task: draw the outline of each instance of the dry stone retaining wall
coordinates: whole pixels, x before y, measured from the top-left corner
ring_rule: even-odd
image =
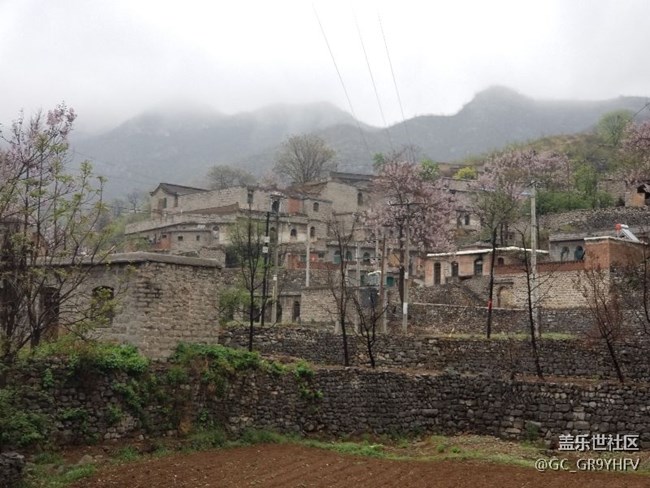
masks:
[[[52,401],[41,403],[38,386],[41,381],[42,366],[32,368],[10,378],[9,387],[17,382],[33,384],[32,394],[24,396],[25,408],[57,420],[53,439],[62,444],[78,441],[81,431],[105,438],[132,436],[142,433],[156,435],[206,416],[232,432],[248,428],[271,429],[283,432],[317,432],[337,436],[366,433],[463,433],[485,434],[520,439],[531,429],[549,439],[568,433],[595,433],[640,434],[646,447],[650,446],[650,390],[647,384],[583,383],[547,383],[505,380],[488,375],[464,375],[452,373],[415,374],[407,372],[353,368],[318,368],[310,378],[300,378],[291,372],[275,373],[259,370],[241,372],[229,378],[223,393],[206,387],[200,375],[193,375],[181,384],[145,398],[140,408],[149,414],[148,430],[129,407],[129,398],[123,385],[131,383],[122,375],[77,377],[75,387],[59,368],[52,369]],[[115,426],[110,423],[110,406],[125,413]],[[156,375],[165,375],[171,366],[159,363]]]
[[[379,367],[416,368],[434,371],[452,371],[470,374],[487,374],[500,377],[506,377],[536,374],[529,341],[518,339],[464,339],[420,336],[380,335],[374,348],[377,363]],[[542,340],[539,346],[541,366],[546,376],[615,379],[615,372],[604,344],[575,339],[561,340]],[[278,354],[304,358],[309,361],[321,364],[342,365],[342,336],[328,331],[305,328],[275,328],[256,330],[255,348],[265,354]],[[627,379],[650,382],[650,357],[647,353],[650,347],[647,341],[639,340],[619,344],[617,348],[618,358]],[[363,338],[351,333],[348,342],[351,364],[366,366],[369,362]],[[220,336],[220,343],[230,347],[247,348],[247,332],[243,329],[225,329]]]

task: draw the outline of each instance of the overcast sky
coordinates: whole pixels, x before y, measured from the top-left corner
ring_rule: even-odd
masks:
[[[63,100],[79,112],[78,128],[104,129],[149,108],[169,105],[206,107],[229,113],[252,110],[271,103],[329,101],[346,110],[351,111],[325,40],[329,42],[355,114],[366,123],[384,125],[358,32],[363,40],[387,124],[402,118],[382,35],[382,25],[405,116],[455,113],[478,91],[493,84],[507,85],[536,98],[602,99],[624,95],[650,95],[650,65],[648,61],[650,4],[647,0],[532,0],[358,1],[354,2],[265,0],[261,1],[135,0],[0,0],[0,123],[11,121],[22,107],[28,113],[40,107],[46,109]]]

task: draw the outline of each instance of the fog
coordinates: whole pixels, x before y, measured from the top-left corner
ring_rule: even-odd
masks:
[[[372,125],[391,124],[421,114],[453,114],[478,91],[493,84],[505,85],[538,99],[602,99],[625,95],[650,95],[650,69],[646,52],[650,42],[650,2],[643,0],[612,1],[602,0],[410,2],[264,1],[212,2],[205,1],[127,0],[92,2],[85,0],[0,0],[0,122],[7,123],[23,108],[27,113],[65,101],[79,112],[78,128],[88,131],[104,130],[144,110],[169,107],[212,109],[228,114],[255,109],[268,104],[329,101]]]

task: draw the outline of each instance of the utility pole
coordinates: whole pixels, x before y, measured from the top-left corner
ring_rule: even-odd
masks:
[[[265,325],[265,321],[267,298],[268,282],[267,284],[268,272],[269,244],[269,229],[270,213],[268,210],[266,213],[265,233],[264,244],[262,250],[264,256],[263,263],[264,268],[263,275],[262,306],[262,310],[260,324],[262,327]]]
[[[361,303],[360,300],[361,275],[360,264],[360,245],[357,240],[355,248],[356,270],[356,297],[357,303]],[[356,332],[359,332],[359,319],[358,314],[355,314],[355,328]]]
[[[537,237],[538,231],[537,227],[536,204],[536,182],[532,181],[531,198],[531,304],[533,312],[534,331],[536,336],[540,337],[539,311],[538,306],[537,272]]]
[[[409,287],[410,249],[409,240],[410,242],[410,218],[406,228],[405,256],[404,259],[404,282],[402,318],[402,329],[405,334],[407,332],[408,324],[408,313]],[[407,203],[407,212],[410,212],[410,207]]]
[[[385,333],[387,332],[387,309],[386,311],[387,306],[385,296],[385,283],[386,263],[387,259],[386,255],[387,251],[387,246],[386,237],[384,233],[383,238],[381,260],[381,270],[379,291],[380,297],[380,310],[382,314],[382,332]]]
[[[272,306],[271,319],[273,323],[277,322],[277,306],[278,284],[278,280],[277,273],[279,262],[279,252],[280,238],[279,215],[280,211],[278,205],[278,210],[276,213],[276,220],[277,238],[275,247],[274,252],[273,281],[272,298]]]
[[[306,263],[305,268],[306,272],[305,277],[305,286],[307,289],[310,285],[310,265],[311,243],[311,236],[310,229],[309,220],[307,220],[307,232],[306,255]]]

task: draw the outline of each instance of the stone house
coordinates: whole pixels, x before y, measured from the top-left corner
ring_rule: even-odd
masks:
[[[647,251],[647,245],[612,236],[596,236],[583,238],[584,251],[581,259],[573,259],[561,261],[549,261],[538,264],[538,275],[540,306],[551,309],[565,309],[587,307],[587,300],[577,286],[581,276],[586,271],[599,269],[604,271],[604,280],[610,280],[611,271],[615,268],[636,265],[642,261]],[[497,301],[501,307],[525,307],[527,302],[526,274],[524,268],[513,266],[497,267],[495,278]]]
[[[86,275],[75,293],[75,307],[65,307],[57,310],[60,315],[57,320],[64,324],[75,320],[70,315],[73,310],[99,306],[98,302],[114,299],[115,306],[105,310],[105,316],[90,333],[96,337],[110,341],[135,345],[147,356],[156,358],[169,355],[179,342],[216,343],[219,325],[218,301],[226,280],[219,265],[213,260],[143,252],[110,255],[103,265],[87,265]]]
[[[485,246],[475,246],[470,248],[452,252],[436,253],[429,253],[424,263],[424,282],[426,286],[438,285],[454,281],[459,281],[481,276],[488,275],[493,257],[491,247]],[[495,267],[512,266],[519,266],[523,263],[522,252],[531,250],[513,246],[497,248]],[[542,250],[537,250],[538,260],[545,259],[549,252]]]

